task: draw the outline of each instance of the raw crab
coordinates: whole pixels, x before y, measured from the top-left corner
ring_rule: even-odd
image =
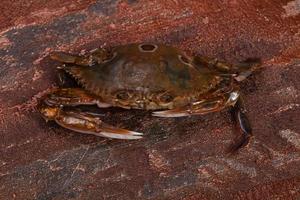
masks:
[[[81,87],[75,88],[61,88],[53,90],[44,97],[37,108],[46,120],[53,120],[64,127],[78,132],[92,134],[105,137],[123,139],[139,139],[144,134],[114,127],[102,122],[99,117],[90,113],[82,112],[72,108],[78,105],[87,105],[96,104],[99,108],[114,107],[121,107],[127,109],[137,109],[154,110],[153,116],[160,117],[180,117],[192,115],[200,115],[221,110],[227,107],[233,107],[232,112],[236,126],[243,134],[243,138],[238,147],[246,143],[251,133],[251,129],[240,102],[238,82],[246,78],[259,64],[259,59],[249,59],[237,65],[232,65],[218,60],[200,56],[191,57],[176,48],[164,45],[148,44],[130,44],[116,47],[109,50],[101,49],[94,50],[86,55],[73,55],[61,52],[51,53],[51,59],[64,63],[60,68],[72,76],[78,82]]]

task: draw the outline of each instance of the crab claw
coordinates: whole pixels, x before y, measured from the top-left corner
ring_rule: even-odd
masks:
[[[103,122],[99,119],[99,115],[88,113],[82,112],[79,110],[66,110],[60,107],[52,107],[42,103],[38,108],[39,111],[45,119],[47,121],[54,121],[63,127],[73,131],[88,134],[90,134],[103,137],[121,139],[141,139],[143,134],[138,132],[130,131],[125,129],[114,127]]]
[[[109,138],[124,139],[141,139],[143,134],[138,132],[130,131],[125,129],[114,127],[105,123],[104,123],[96,116],[91,114],[85,113],[83,113],[79,111],[69,111],[61,110],[59,114],[55,119],[56,123],[57,123],[63,127],[77,132],[96,135],[96,136],[100,136]]]
[[[99,133],[91,132],[91,134],[97,135],[110,138],[121,139],[141,139],[143,134],[144,133],[142,133],[131,131],[124,129],[118,128],[103,124],[101,129],[102,129]]]
[[[57,121],[56,120],[57,123],[65,128],[78,132],[88,134],[90,134],[103,137],[118,139],[126,139],[128,140],[141,139],[143,134],[141,133],[128,130],[114,127],[110,126],[106,124],[102,124],[100,129],[99,127],[95,129],[84,129],[80,130],[74,127],[68,126],[66,124],[60,123]]]
[[[160,111],[152,112],[152,116],[159,117],[182,117],[191,115],[191,113],[187,111],[189,110],[179,109],[172,109],[174,110],[170,110]]]

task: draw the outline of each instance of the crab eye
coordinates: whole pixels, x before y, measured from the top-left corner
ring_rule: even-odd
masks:
[[[180,61],[183,63],[188,65],[190,63],[188,58],[182,55],[178,55]]]
[[[129,92],[123,91],[120,92],[116,94],[116,98],[120,100],[128,100],[130,96],[128,93]]]
[[[170,94],[166,93],[162,95],[159,97],[159,100],[163,102],[163,103],[167,103],[171,102],[174,98],[175,97]]]
[[[140,51],[145,52],[153,52],[157,49],[157,45],[149,44],[143,44],[139,45],[139,47]]]

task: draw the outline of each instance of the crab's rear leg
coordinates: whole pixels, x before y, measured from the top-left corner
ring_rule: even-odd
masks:
[[[237,150],[246,145],[247,145],[252,135],[252,129],[244,108],[243,105],[241,97],[240,97],[233,107],[232,107],[230,111],[232,118],[232,120],[234,123],[235,128],[237,133],[239,133],[239,137],[237,141],[231,145],[231,146],[229,150],[230,153],[236,152]]]
[[[221,75],[227,76],[229,75],[234,76],[237,81],[242,81],[246,78],[261,65],[261,59],[259,58],[249,58],[237,64],[232,64],[216,59],[203,56],[195,56],[193,61],[195,65],[199,67],[199,69],[204,66],[209,68],[214,71],[215,71]]]
[[[136,132],[114,127],[109,125],[105,123],[100,120],[99,115],[83,112],[73,107],[77,105],[87,105],[96,104],[100,107],[107,107],[110,105],[102,102],[94,96],[83,90],[79,88],[69,88],[65,89],[57,89],[51,92],[42,100],[38,106],[38,110],[47,121],[54,121],[61,126],[66,128],[77,132],[91,134],[104,137],[122,139],[140,139],[143,134]]]
[[[91,66],[95,64],[96,63],[101,63],[106,60],[113,56],[110,52],[104,49],[99,48],[91,52],[90,52],[86,55],[75,55],[63,52],[52,52],[50,55],[51,59],[57,61],[67,64],[73,64],[83,66]]]

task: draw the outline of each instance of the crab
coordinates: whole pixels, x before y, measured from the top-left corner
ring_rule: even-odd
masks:
[[[246,78],[261,64],[258,58],[250,58],[235,65],[207,57],[201,56],[190,56],[175,47],[161,44],[141,43],[143,44],[130,44],[118,46],[108,49],[99,48],[84,55],[77,55],[61,52],[54,52],[49,56],[54,60],[63,63],[59,68],[73,77],[78,82],[78,87],[57,88],[46,94],[38,106],[38,110],[47,121],[52,120],[63,127],[78,132],[111,138],[124,139],[142,139],[142,133],[115,127],[105,123],[97,115],[76,109],[77,105],[96,105],[100,108],[119,107],[126,109],[136,109],[151,110],[154,117],[180,117],[205,114],[220,111],[226,108],[231,108],[235,126],[242,134],[242,139],[236,147],[246,144],[251,134],[251,128],[241,101],[240,95],[239,82]]]

